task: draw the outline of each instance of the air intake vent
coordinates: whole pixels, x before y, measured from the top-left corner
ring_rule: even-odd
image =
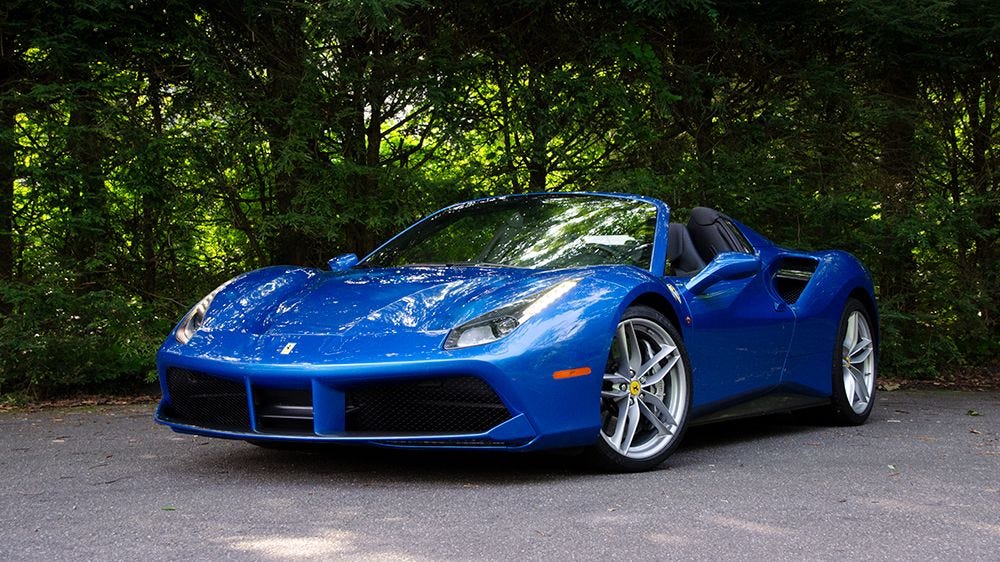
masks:
[[[233,431],[250,431],[250,417],[246,389],[243,382],[224,379],[185,369],[169,368],[166,373],[169,396],[169,407],[165,412],[166,416],[179,423],[213,429]]]
[[[371,384],[348,389],[346,396],[346,430],[353,432],[427,434],[465,434],[485,432],[510,418],[510,414],[495,392],[487,383],[475,377],[454,377]]]
[[[276,434],[314,434],[312,394],[310,389],[296,390],[274,389],[253,387],[253,392],[258,431],[263,433]]]
[[[801,258],[788,258],[782,260],[773,278],[775,289],[784,301],[789,304],[795,304],[801,296],[817,267],[817,262],[811,259]]]

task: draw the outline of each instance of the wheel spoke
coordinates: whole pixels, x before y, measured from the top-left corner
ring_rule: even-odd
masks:
[[[632,323],[628,323],[626,327],[627,343],[628,355],[627,355],[629,367],[633,371],[638,369],[641,365],[641,352],[639,346],[639,342]]]
[[[663,358],[670,354],[673,349],[665,349],[660,350],[658,353],[653,353],[653,349],[649,349],[649,360],[642,364],[636,372],[636,376],[645,377],[649,370],[656,366],[656,364],[663,360]]]
[[[666,347],[654,354],[650,351],[649,355],[650,359],[640,366],[637,372],[637,376],[644,376],[661,361],[676,349],[672,347]]]
[[[643,387],[646,388],[650,387],[660,382],[675,366],[680,359],[680,355],[675,355],[670,358],[669,362],[651,376],[647,378]],[[672,351],[677,348],[672,348]]]
[[[617,401],[623,398],[628,394],[628,390],[621,390],[620,385],[629,383],[630,379],[619,373],[605,373],[602,380],[610,385],[610,389],[601,391],[601,396],[605,398],[610,398]]]
[[[853,347],[849,353],[849,359],[852,364],[856,364],[864,362],[869,356],[873,349],[872,341],[870,339],[862,337],[858,343]]]
[[[678,425],[675,419],[663,401],[657,396],[647,393],[642,396],[643,402],[655,412],[658,418],[664,423],[671,426],[675,426]]]
[[[647,341],[642,341],[642,345],[645,351],[645,355],[640,355],[640,364],[644,366],[644,362],[642,361],[642,357],[651,358],[655,355],[652,345]],[[640,371],[643,369],[640,367]]]
[[[627,454],[631,446],[635,436],[639,421],[640,415],[639,408],[636,400],[631,400],[627,407],[627,413],[628,419],[624,437],[618,449],[624,454]]]
[[[862,402],[868,402],[869,398],[869,393],[864,374],[859,370],[852,366],[848,368],[855,384],[855,393]]]
[[[629,371],[629,352],[626,328],[624,322],[618,326],[616,339],[618,344],[619,352],[619,362],[618,366],[620,374],[627,375]]]
[[[852,349],[858,340],[858,319],[857,312],[848,317],[847,328],[845,332],[844,347],[849,350]]]
[[[856,396],[856,381],[848,366],[844,366],[844,388],[846,396],[852,404],[856,401],[854,399]]]
[[[650,408],[643,401],[639,401],[639,408],[643,417],[652,424],[658,433],[662,435],[670,435],[669,430]]]
[[[611,437],[612,445],[613,443],[615,449],[621,450],[621,446],[624,435],[629,405],[627,400],[621,400],[619,404],[618,414],[614,431]]]
[[[603,378],[604,382],[615,383],[623,383],[627,384],[630,382],[630,378],[625,376],[620,373],[605,373]]]
[[[660,435],[668,436],[673,434],[670,430],[651,408],[647,405],[645,401],[639,401],[639,407],[642,414],[654,427]]]

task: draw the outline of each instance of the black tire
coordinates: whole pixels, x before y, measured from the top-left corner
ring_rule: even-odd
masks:
[[[832,364],[832,388],[833,392],[829,409],[829,418],[832,423],[839,425],[861,425],[868,419],[876,401],[877,383],[878,349],[876,332],[873,328],[870,315],[866,307],[856,299],[850,298],[845,305],[838,328],[837,335],[834,345]],[[861,407],[861,399],[847,387],[852,386],[846,380],[845,350],[844,343],[849,327],[850,318],[856,314],[864,320],[871,341],[870,388],[863,407]],[[864,377],[867,387],[868,376]]]
[[[656,364],[661,368],[648,378],[653,380],[660,371],[667,371],[660,381],[645,387],[645,375],[638,391],[632,390],[632,384],[640,382],[637,374],[629,370],[635,382],[628,384],[628,391],[622,387],[626,382],[609,382],[606,375],[602,388],[601,406],[602,428],[594,445],[589,448],[588,455],[600,469],[617,472],[636,472],[654,469],[664,462],[679,444],[686,429],[692,394],[690,361],[678,330],[663,314],[648,306],[632,306],[625,311],[619,324],[620,330],[632,325],[634,336],[650,346],[645,354],[640,348],[639,354],[644,364],[648,359],[648,350],[661,343],[665,343],[677,349]],[[619,433],[613,429],[619,415],[615,408],[631,407],[633,400],[638,416],[633,437],[625,453],[608,443]],[[621,362],[618,329],[612,341],[606,373],[614,373],[626,369]],[[670,430],[667,434],[657,429],[647,416],[653,416]],[[629,454],[641,436],[645,439],[636,450],[644,449],[639,453]],[[621,398],[605,397],[604,391],[623,393]],[[667,423],[656,410],[668,414],[674,423]],[[623,426],[627,428],[632,412],[630,408]],[[656,407],[656,399],[668,412]],[[653,353],[666,352],[664,346]],[[626,407],[622,400],[630,400]]]

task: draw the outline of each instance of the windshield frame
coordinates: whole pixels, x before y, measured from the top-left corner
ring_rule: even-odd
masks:
[[[596,192],[566,192],[562,193],[534,193],[497,196],[478,199],[459,203],[446,207],[428,215],[400,232],[379,246],[360,261],[356,267],[379,267],[366,264],[368,260],[379,253],[385,248],[406,237],[412,230],[444,213],[449,213],[482,205],[487,205],[499,202],[515,202],[520,199],[578,198],[610,198],[642,202],[653,206],[656,211],[655,227],[653,237],[653,249],[649,266],[645,270],[656,276],[664,276],[666,256],[666,236],[670,210],[664,202],[654,198],[638,195]],[[416,267],[416,264],[398,267]],[[475,267],[475,262],[467,265]],[[444,264],[425,264],[435,266]]]

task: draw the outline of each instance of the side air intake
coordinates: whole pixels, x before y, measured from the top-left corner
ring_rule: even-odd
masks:
[[[780,263],[773,277],[774,286],[776,291],[784,301],[790,305],[795,304],[801,296],[816,270],[817,261],[809,258],[784,258]]]

